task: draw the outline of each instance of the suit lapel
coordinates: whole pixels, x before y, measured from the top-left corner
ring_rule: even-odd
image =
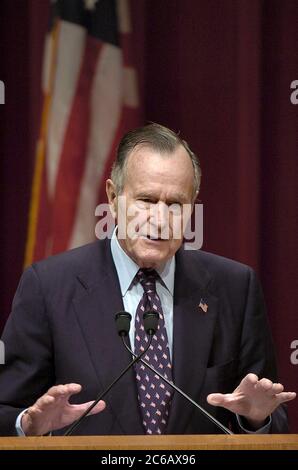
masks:
[[[194,263],[193,258],[180,250],[176,257],[175,291],[174,296],[173,363],[173,382],[193,399],[197,402],[205,374],[212,341],[215,322],[217,315],[217,298],[208,291],[207,286],[211,279],[206,271],[200,267],[198,262]],[[193,411],[193,406],[186,406],[186,400],[175,391],[173,398],[167,430],[167,434],[174,433],[178,426],[182,433],[190,419]],[[203,297],[208,307],[206,313],[199,307],[200,301]]]
[[[85,286],[84,294],[77,295],[73,302],[74,307],[83,336],[89,351],[90,357],[98,379],[99,391],[104,390],[121,372],[131,361],[131,357],[124,347],[116,331],[115,318],[115,313],[124,309],[118,278],[112,258],[108,241],[97,244],[99,256],[95,256],[93,267],[88,266],[88,271],[78,274],[78,281]],[[134,371],[130,369],[110,391],[104,399],[125,434],[143,433],[138,403]]]

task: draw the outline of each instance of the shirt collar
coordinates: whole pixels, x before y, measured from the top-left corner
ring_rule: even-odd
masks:
[[[113,259],[117,272],[120,284],[122,296],[124,296],[130,287],[139,269],[139,267],[125,252],[120,245],[116,235],[116,227],[112,234],[111,243],[111,250]],[[156,269],[165,286],[173,297],[174,291],[175,260],[174,256],[168,260],[162,269]]]

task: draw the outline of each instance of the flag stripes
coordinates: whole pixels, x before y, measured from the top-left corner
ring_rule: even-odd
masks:
[[[45,52],[43,86],[44,98],[43,120],[37,150],[35,173],[33,184],[25,265],[37,259],[83,244],[95,238],[94,232],[96,221],[94,213],[98,203],[106,201],[104,186],[105,179],[109,176],[117,145],[123,133],[140,123],[137,78],[133,63],[130,17],[128,0],[87,2],[80,0],[69,2],[65,0],[58,0],[52,4],[56,15],[52,22],[54,26],[47,39]]]

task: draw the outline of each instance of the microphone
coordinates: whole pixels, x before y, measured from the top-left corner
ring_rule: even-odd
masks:
[[[155,374],[157,375],[165,382],[169,385],[182,396],[193,405],[208,419],[214,424],[222,431],[226,434],[233,435],[231,434],[235,434],[215,418],[206,410],[196,402],[171,381],[164,377],[161,373],[156,370],[149,364],[140,356],[136,356],[126,343],[124,338],[122,335],[122,341],[125,347],[133,356],[139,360]],[[145,328],[145,329],[147,333],[147,329]]]
[[[134,358],[115,380],[103,391],[87,409],[70,427],[65,433],[64,436],[70,436],[73,432],[96,405],[110,390],[122,377],[135,363],[139,361],[142,356],[146,353],[152,343],[152,339],[157,329],[159,317],[158,313],[151,311],[146,311],[143,315],[144,327],[149,339],[147,346],[141,354],[137,356],[133,354]],[[124,338],[128,335],[130,327],[131,315],[127,312],[121,311],[116,314],[115,318],[117,330],[119,335],[124,342]],[[129,348],[127,349],[131,352]]]

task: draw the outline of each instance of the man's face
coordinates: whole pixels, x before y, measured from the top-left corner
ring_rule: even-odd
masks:
[[[122,193],[117,196],[112,180],[107,180],[107,193],[112,210],[118,224],[118,240],[125,252],[142,268],[155,268],[162,267],[167,260],[172,257],[182,244],[183,236],[183,204],[188,204],[188,218],[192,209],[194,172],[191,160],[185,149],[181,145],[171,154],[161,154],[148,146],[140,145],[134,149],[128,157],[124,187]]]

